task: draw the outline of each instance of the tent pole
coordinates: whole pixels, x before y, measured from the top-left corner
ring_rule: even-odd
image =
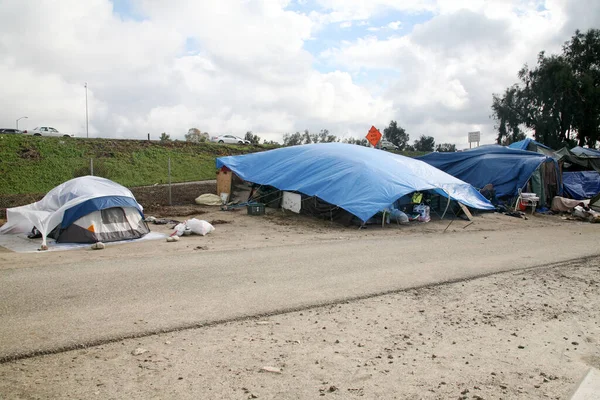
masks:
[[[444,191],[447,194],[448,198],[447,204],[443,214],[442,215],[441,219],[443,219],[445,217],[446,213],[448,210],[451,199],[451,198],[448,192]]]

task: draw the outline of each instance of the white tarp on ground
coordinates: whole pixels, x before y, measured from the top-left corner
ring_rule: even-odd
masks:
[[[39,251],[42,240],[41,239],[29,239],[26,234],[19,234],[15,235],[0,235],[0,246],[17,253],[34,253]],[[47,239],[48,251],[59,251],[72,250],[84,248],[90,248],[90,243],[57,243],[52,239]],[[142,241],[164,239],[168,236],[162,233],[155,232],[151,232],[141,238],[108,243],[106,246],[110,246],[114,244],[132,243]]]
[[[46,236],[63,221],[63,217],[66,211],[89,200],[96,199],[118,198],[130,200],[128,206],[133,206],[143,211],[142,206],[137,203],[131,191],[123,186],[105,178],[90,176],[85,176],[70,180],[56,187],[47,193],[42,200],[28,205],[7,209],[7,223],[0,228],[0,234],[8,234],[29,233],[34,226],[41,232],[43,240],[41,244],[46,244]]]

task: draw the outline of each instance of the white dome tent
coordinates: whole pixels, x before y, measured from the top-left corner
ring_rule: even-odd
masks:
[[[53,238],[59,243],[84,243],[107,242],[140,238],[150,232],[143,215],[143,208],[135,199],[130,190],[114,182],[104,178],[91,176],[85,176],[70,180],[56,187],[46,194],[42,200],[28,205],[7,209],[7,223],[0,228],[0,234],[17,234],[30,232],[35,228],[41,233],[43,249],[47,244],[47,237]]]

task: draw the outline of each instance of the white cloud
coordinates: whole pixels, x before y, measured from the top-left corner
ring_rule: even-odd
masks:
[[[396,21],[395,22],[391,22],[386,26],[390,29],[395,30],[401,29],[400,28],[402,24],[401,21]]]
[[[155,135],[165,131],[175,138],[181,138],[190,126],[197,126],[206,131],[242,133],[247,130],[284,133],[307,128],[314,130],[337,127],[345,132],[349,127],[370,124],[372,114],[391,118],[391,106],[355,84],[346,72],[322,74],[312,69],[313,56],[304,49],[304,42],[312,36],[314,22],[307,16],[284,10],[288,2],[258,1],[241,3],[216,0],[199,3],[184,1],[161,2],[141,0],[135,3],[136,11],[144,20],[138,21],[116,16],[109,0],[63,1],[59,5],[50,1],[33,3],[11,0],[3,2],[3,12],[0,16],[0,69],[3,80],[3,93],[10,93],[10,97],[1,95],[0,124],[11,127],[20,115],[28,115],[29,119],[19,121],[24,128],[47,124],[80,135],[85,132],[85,103],[83,82],[89,82],[90,132],[105,136],[144,137],[149,132]],[[190,53],[184,46],[191,37],[198,48]],[[42,20],[54,22],[50,24],[39,24]]]
[[[424,133],[433,135],[438,142],[460,142],[469,130],[482,130],[483,142],[490,143],[494,141],[493,121],[489,118],[492,94],[499,92],[517,80],[517,73],[524,63],[534,64],[539,50],[554,52],[574,33],[569,30],[566,34],[561,28],[572,19],[570,8],[583,9],[574,1],[548,1],[543,8],[538,2],[497,0],[488,2],[478,1],[458,3],[451,1],[440,1],[437,5],[437,15],[428,21],[418,25],[407,35],[382,39],[372,36],[359,39],[322,53],[321,58],[331,66],[351,71],[354,76],[372,76],[391,72],[395,77],[392,83],[386,82],[383,98],[393,102],[395,119],[415,138]],[[587,17],[587,24],[579,27],[584,30],[600,24],[600,12],[593,17]]]
[[[404,0],[317,0],[321,8],[303,13],[290,11],[292,3],[285,0],[256,0],[243,2],[227,0],[186,1],[130,0],[140,20],[114,15],[110,0],[42,0],[35,2],[3,0],[0,16],[0,74],[3,94],[0,98],[0,126],[14,127],[16,117],[29,116],[18,124],[26,129],[45,124],[82,135],[85,131],[85,92],[82,83],[89,82],[90,133],[106,136],[143,137],[149,132],[156,136],[164,131],[179,139],[192,125],[212,133],[232,132],[240,135],[249,129],[268,139],[281,140],[281,134],[307,128],[318,131],[324,127],[341,136],[363,136],[371,124],[378,125],[395,118],[415,138],[422,134],[432,134],[438,142],[461,142],[468,131],[481,129],[484,141],[491,142],[494,136],[490,114],[491,95],[516,81],[516,72],[525,62],[534,63],[538,50],[557,51],[574,30],[600,26],[600,2],[589,0]],[[342,27],[363,26],[379,35],[344,41],[326,36],[327,23]],[[400,13],[405,17],[382,26],[372,26],[380,17]],[[408,29],[412,14],[433,15],[432,19]],[[321,54],[312,54],[306,49],[326,47]],[[395,35],[382,38],[382,32]]]

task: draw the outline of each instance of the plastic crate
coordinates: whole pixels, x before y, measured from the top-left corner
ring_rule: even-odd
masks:
[[[254,203],[256,204],[251,204],[247,205],[247,214],[250,215],[264,215],[265,213],[265,205],[261,203]]]

